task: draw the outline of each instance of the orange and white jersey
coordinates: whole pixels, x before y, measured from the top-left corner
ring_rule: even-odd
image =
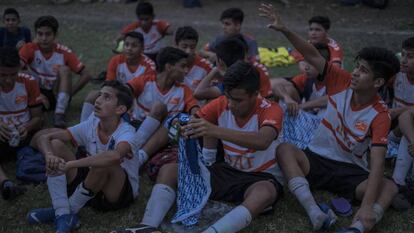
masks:
[[[161,41],[160,41],[166,34],[166,32],[170,24],[169,22],[161,20],[153,20],[153,24],[151,28],[147,31],[145,31],[142,29],[140,21],[135,22],[127,26],[122,30],[122,34],[125,34],[131,31],[135,31],[140,33],[143,35],[144,39],[144,53],[149,54],[154,54],[159,52],[159,51],[162,47]]]
[[[330,58],[329,62],[339,62],[341,65],[344,57],[343,51],[341,47],[334,39],[330,38],[328,38],[328,42],[327,44],[330,54]],[[293,50],[291,53],[291,56],[293,56],[297,62],[303,61],[304,59],[303,55],[298,52],[297,50]]]
[[[263,97],[268,97],[272,95],[271,82],[270,84],[269,74],[267,69],[264,65],[260,63],[255,61],[252,64],[256,69],[259,73],[260,79],[260,95]]]
[[[309,149],[323,157],[333,160],[338,161],[355,164],[368,171],[367,152],[371,146],[387,146],[387,137],[391,122],[388,110],[386,106],[378,95],[371,103],[364,106],[352,106],[351,102],[353,90],[349,88],[351,77],[349,73],[336,66],[328,64],[325,82],[328,94],[328,105],[324,117],[315,134],[309,146]]]
[[[228,107],[228,99],[224,96],[223,96],[211,101],[197,112],[198,116],[220,127],[245,132],[258,132],[262,127],[267,126],[273,127],[278,133],[281,131],[283,118],[283,112],[279,105],[261,97],[257,98],[256,105],[254,109],[248,118],[244,120],[236,118]],[[276,148],[279,143],[276,138],[266,150],[260,151],[248,148],[242,147],[228,141],[222,140],[223,144],[226,162],[233,167],[239,170],[249,172],[268,172],[277,175],[275,155]]]
[[[40,51],[39,46],[35,43],[28,43],[21,48],[19,52],[20,57],[25,64],[28,68],[30,72],[34,77],[38,79],[39,85],[41,89],[52,90],[58,75],[58,70],[60,66],[68,66],[74,73],[79,73],[83,70],[84,66],[78,59],[74,53],[69,49],[67,47],[60,44],[55,44],[52,53],[48,54],[44,54]]]
[[[8,125],[13,125],[18,126],[28,122],[31,118],[29,110],[30,107],[34,107],[41,104],[40,91],[37,82],[35,78],[27,74],[19,73],[17,78],[13,89],[8,92],[0,91],[0,121]]]
[[[194,64],[189,71],[185,77],[184,82],[192,91],[194,91],[203,78],[212,70],[212,64],[207,60],[203,58],[202,58],[198,55],[196,55]]]
[[[160,91],[156,82],[156,75],[147,75],[140,78],[136,78],[131,80],[127,83],[131,88],[136,99],[137,104],[138,105],[134,107],[133,116],[134,119],[143,120],[147,115],[151,109],[151,107],[155,101],[159,101],[163,103],[167,106],[168,113],[171,114],[182,112],[189,112],[194,107],[198,106],[196,99],[194,99],[192,91],[185,84],[177,83],[170,89],[164,92]]]
[[[393,86],[394,91],[393,108],[398,108],[410,106],[414,106],[414,81],[408,79],[407,75],[405,73],[399,72],[396,76]]]
[[[125,55],[121,54],[113,57],[108,64],[106,80],[117,80],[124,84],[125,84],[130,80],[134,78],[139,77],[143,75],[156,75],[155,67],[155,63],[151,59],[146,56],[142,54],[139,59],[137,64],[132,66],[127,64],[127,59]]]

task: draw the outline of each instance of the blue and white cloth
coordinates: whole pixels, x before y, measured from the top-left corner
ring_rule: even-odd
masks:
[[[180,136],[179,141],[178,170],[178,180],[177,203],[177,210],[171,222],[176,223],[180,222],[186,226],[191,226],[197,224],[202,210],[207,203],[211,192],[210,179],[210,172],[201,160],[202,156],[201,149],[198,143],[197,139],[186,139]]]

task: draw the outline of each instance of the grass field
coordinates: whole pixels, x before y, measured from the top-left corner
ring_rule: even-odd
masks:
[[[97,4],[83,5],[78,3],[62,6],[54,6],[47,4],[46,0],[33,1],[25,0],[20,1],[2,0],[0,4],[0,10],[9,6],[17,7],[22,16],[23,23],[31,28],[36,17],[47,14],[55,15],[61,24],[58,40],[64,44],[71,47],[94,75],[105,69],[108,61],[112,55],[110,49],[112,45],[112,41],[122,26],[134,19],[133,13],[135,5],[109,4]],[[208,41],[221,30],[217,20],[220,11],[226,7],[237,5],[243,8],[248,14],[246,21],[246,28],[252,32],[262,46],[266,47],[285,46],[291,46],[281,36],[269,32],[263,28],[264,22],[256,17],[255,8],[257,1],[205,1],[203,9],[192,10],[180,8],[178,0],[154,1],[158,17],[168,19],[176,25],[191,25],[200,31],[200,46]],[[352,58],[357,50],[369,42],[378,45],[384,44],[397,52],[400,41],[408,35],[414,35],[412,24],[402,24],[397,22],[395,27],[389,23],[385,26],[380,21],[375,25],[371,25],[365,30],[352,31],[342,30],[334,31],[334,35],[337,40],[343,40],[345,55],[345,68],[352,69]],[[6,202],[0,199],[0,232],[52,232],[52,228],[48,226],[31,226],[26,223],[25,216],[30,209],[40,207],[47,207],[51,205],[47,189],[44,183],[36,186],[32,185],[27,186],[29,192],[12,202]],[[137,200],[130,208],[110,213],[101,213],[88,208],[83,209],[79,215],[83,225],[78,232],[108,232],[113,229],[133,225],[142,217],[145,205],[149,197],[152,184],[145,175],[141,178],[140,194]],[[289,192],[285,192],[285,196],[277,205],[274,215],[256,218],[244,232],[308,232],[312,231],[304,210]],[[400,214],[390,209],[386,214],[383,221],[372,232],[381,233],[397,233],[414,232],[414,209]],[[309,15],[319,13],[314,6],[306,8],[306,1],[298,1],[297,5],[293,4],[292,9],[284,9],[283,14],[293,26],[297,30],[303,34],[305,30],[304,24]],[[73,98],[68,114],[70,125],[77,123],[79,118],[82,102],[89,90],[98,88],[97,84],[91,83]],[[373,11],[368,11],[368,16],[364,8],[346,9],[336,8],[329,11],[337,23],[346,27],[346,22],[340,21],[344,14],[352,14],[352,11],[360,11],[361,17],[366,17],[368,24],[372,23],[371,19],[379,17],[379,12]],[[288,76],[295,75],[297,71],[296,66],[269,69],[273,77]],[[10,162],[3,166],[13,180],[14,163]],[[347,226],[352,218],[340,218],[336,229]],[[327,201],[330,194],[322,192],[316,192],[316,199]],[[408,15],[395,13],[395,17],[409,17]],[[319,0],[314,2],[320,6],[324,1]],[[190,15],[191,19],[181,16],[186,14]],[[167,38],[166,43],[170,42],[171,38]],[[396,33],[391,33],[386,30],[392,30]],[[324,7],[321,12],[328,11]],[[289,11],[295,12],[289,16]],[[304,3],[305,7],[298,5]]]

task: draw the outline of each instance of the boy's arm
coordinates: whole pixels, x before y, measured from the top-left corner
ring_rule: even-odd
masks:
[[[79,74],[80,74],[80,79],[75,84],[72,88],[72,91],[71,96],[73,96],[83,88],[89,81],[92,77],[86,69],[85,67]]]
[[[47,173],[51,173],[52,174],[59,170],[59,166],[61,166],[61,164],[65,162],[64,159],[61,158],[57,156],[53,153],[51,142],[56,139],[65,142],[69,142],[72,138],[70,133],[66,130],[60,129],[56,129],[55,131],[45,134],[41,135],[37,141],[37,146],[39,150],[45,157]]]
[[[372,146],[370,154],[370,172],[367,180],[366,189],[359,209],[355,216],[355,219],[359,219],[363,224],[365,229],[370,230],[374,226],[375,222],[375,214],[373,210],[373,205],[376,201],[379,195],[381,183],[382,183],[384,174],[384,160],[386,152],[386,147],[382,146]]]
[[[25,139],[29,133],[33,133],[41,129],[43,117],[42,106],[37,106],[33,107],[30,107],[29,110],[31,118],[27,123],[19,127],[19,130],[18,128],[21,138],[21,139]]]
[[[303,39],[295,33],[289,30],[283,23],[279,15],[276,11],[271,4],[265,4],[263,3],[259,9],[260,13],[260,16],[268,18],[271,22],[267,27],[283,33],[284,35],[300,53],[304,56],[305,60],[309,62],[312,65],[322,74],[325,67],[326,61],[320,54],[317,49],[305,40]]]
[[[125,142],[120,142],[117,146],[115,150],[110,150],[102,152],[94,156],[89,156],[81,159],[69,161],[65,164],[62,170],[67,170],[72,168],[87,167],[107,167],[121,164],[123,160],[128,154],[131,154],[131,147],[129,143]]]
[[[211,81],[216,77],[220,75],[220,70],[219,72],[218,68],[213,68],[210,73],[207,74],[201,81],[198,85],[194,92],[194,97],[199,100],[209,99],[213,99],[219,97],[221,94],[220,90],[216,87],[215,86],[211,86]]]
[[[328,96],[323,96],[316,99],[309,101],[306,102],[299,105],[300,108],[306,110],[307,110],[315,108],[325,108],[327,105],[328,100]]]
[[[401,130],[403,135],[404,135],[408,142],[409,143],[408,150],[411,156],[414,156],[414,109],[412,109],[408,111],[403,113],[399,118],[399,127]]]
[[[228,141],[237,145],[240,146],[256,150],[263,150],[267,149],[272,142],[277,138],[278,134],[277,130],[271,126],[264,126],[260,128],[259,132],[244,132],[221,127],[213,124],[204,119],[200,118],[192,118],[189,123],[189,124],[183,127],[184,135],[191,138],[205,137],[209,137],[223,140]]]

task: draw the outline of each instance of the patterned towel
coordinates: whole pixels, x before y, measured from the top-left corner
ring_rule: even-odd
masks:
[[[286,111],[284,111],[283,127],[281,136],[282,142],[290,143],[295,145],[301,149],[305,149],[310,142],[314,134],[322,119],[322,118],[316,115],[300,110],[297,116],[291,116],[287,113],[286,108],[284,104],[281,104],[282,108]]]
[[[191,226],[197,224],[202,210],[206,204],[211,193],[210,180],[210,174],[208,170],[201,161],[201,149],[198,143],[197,139],[186,139],[179,137],[178,174],[177,211],[171,222],[176,223],[180,222],[187,226]]]

